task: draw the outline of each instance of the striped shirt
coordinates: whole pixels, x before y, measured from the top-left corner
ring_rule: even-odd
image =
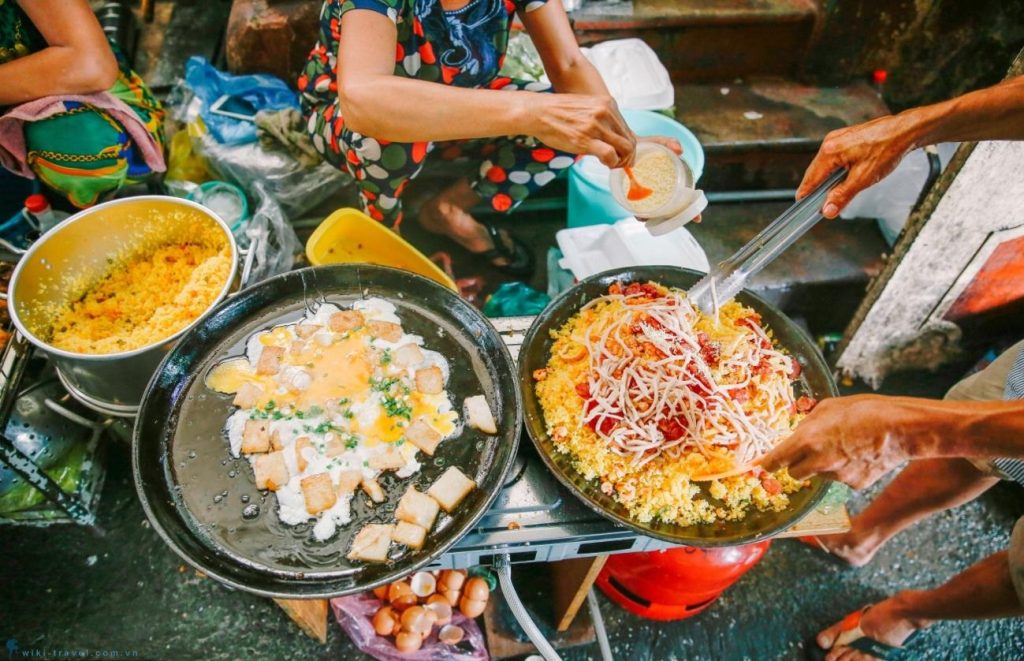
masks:
[[[1024,399],[1024,349],[1022,349],[1009,372],[1004,392],[1005,400],[1019,400]],[[995,467],[1020,484],[1024,484],[1024,459],[997,459],[992,462]]]

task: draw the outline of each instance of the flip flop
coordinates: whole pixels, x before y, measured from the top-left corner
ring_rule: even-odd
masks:
[[[819,646],[815,638],[810,639],[806,647],[808,659],[823,660],[829,651],[838,647],[846,647],[863,652],[883,661],[900,659],[907,652],[910,645],[919,635],[919,631],[913,632],[904,642],[902,646],[895,646],[884,643],[866,635],[861,627],[861,621],[863,616],[871,606],[867,606],[859,610],[849,614],[840,623],[840,633],[833,642],[829,650],[824,649]]]
[[[489,250],[473,254],[480,256],[490,262],[494,268],[513,276],[527,276],[533,273],[535,262],[533,253],[530,247],[517,237],[505,231],[490,225],[485,225],[495,247]],[[504,265],[492,264],[495,259],[504,259],[508,262]],[[511,243],[511,249],[507,243]]]

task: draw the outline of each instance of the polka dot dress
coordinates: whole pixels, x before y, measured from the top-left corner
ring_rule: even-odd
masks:
[[[502,63],[512,17],[517,10],[531,11],[544,5],[544,0],[473,0],[457,11],[444,11],[436,0],[327,0],[321,14],[320,39],[312,51],[298,83],[307,117],[307,127],[316,150],[331,164],[349,172],[358,182],[365,211],[372,217],[394,227],[402,221],[401,195],[410,181],[420,174],[427,160],[468,161],[478,164],[471,182],[477,193],[497,211],[508,212],[572,164],[576,156],[554,150],[527,136],[512,136],[493,139],[433,143],[429,142],[395,143],[347,130],[337,97],[336,70],[341,15],[353,9],[367,9],[389,16],[396,24],[398,35],[395,62],[395,75],[462,87],[516,91],[551,92],[545,83],[520,81],[497,75]]]

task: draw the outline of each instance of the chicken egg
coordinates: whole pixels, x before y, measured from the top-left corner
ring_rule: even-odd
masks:
[[[437,585],[436,579],[429,572],[418,572],[411,577],[410,584],[411,588],[416,597],[425,598],[435,593]]]
[[[392,607],[397,610],[403,610],[418,603],[418,599],[407,582],[403,581],[398,581],[389,585],[388,594],[388,599]]]
[[[434,613],[436,620],[436,624],[443,626],[447,624],[451,621],[453,613],[452,606],[444,596],[439,594],[435,594],[428,598],[425,608]]]
[[[464,595],[460,601],[459,607],[462,614],[469,618],[475,618],[482,614],[485,609],[487,602],[485,601],[468,599]]]
[[[462,570],[445,570],[442,574],[438,582],[442,591],[460,590],[465,582],[466,578],[466,573]]]
[[[463,598],[486,602],[489,596],[490,592],[489,586],[486,580],[480,577],[473,577],[467,581],[463,590]]]
[[[402,631],[414,633],[421,635],[425,632],[429,633],[433,624],[432,618],[427,613],[426,609],[421,606],[411,606],[402,613],[401,619]]]
[[[399,623],[398,617],[390,607],[384,606],[378,610],[373,617],[372,622],[375,632],[381,636],[387,636],[392,635]]]
[[[383,601],[387,600],[388,594],[388,586],[384,585],[373,589],[373,594],[379,599]]]
[[[450,645],[455,645],[462,641],[465,635],[464,631],[460,626],[450,624],[443,627],[442,628],[439,633],[439,640],[444,643]]]
[[[441,594],[446,599],[453,608],[458,605],[461,597],[461,590],[447,590],[439,594]]]
[[[416,651],[420,649],[422,645],[423,639],[421,635],[417,633],[412,633],[403,631],[396,634],[395,645],[400,652],[407,653]]]

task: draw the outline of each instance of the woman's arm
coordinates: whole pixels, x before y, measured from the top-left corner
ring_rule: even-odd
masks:
[[[481,138],[521,134],[532,135],[553,148],[579,154],[592,154],[612,166],[632,151],[631,139],[622,134],[614,103],[609,97],[574,94],[550,94],[459,88],[432,82],[394,76],[397,30],[389,18],[371,11],[351,10],[342,16],[338,62],[338,94],[346,126],[353,131],[378,138],[401,142],[436,141]]]
[[[797,193],[798,198],[807,194],[837,168],[846,167],[850,170],[846,180],[831,191],[823,207],[823,215],[832,219],[862,190],[876,183],[894,170],[906,153],[913,149],[941,142],[975,140],[1024,140],[1024,75],[941,103],[906,110],[896,115],[882,117],[862,124],[833,131],[827,135],[816,157],[807,170]]]
[[[86,0],[17,0],[20,6],[48,43],[48,47],[40,51],[0,65],[0,106],[19,104],[45,96],[68,94],[83,94],[108,90],[114,83],[118,70],[117,63],[100,25]]]

